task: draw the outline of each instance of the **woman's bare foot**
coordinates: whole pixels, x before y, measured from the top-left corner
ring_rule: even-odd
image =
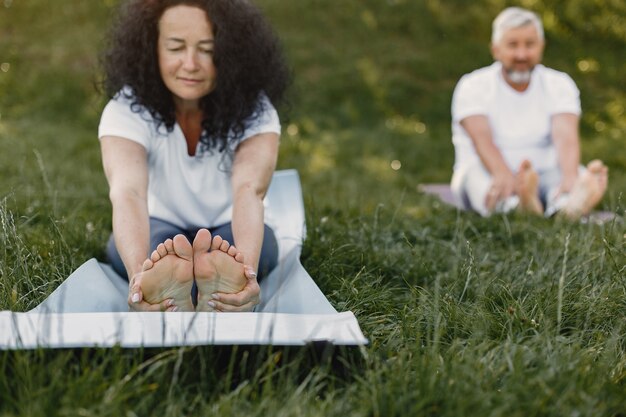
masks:
[[[595,206],[600,202],[606,191],[608,184],[608,168],[599,160],[593,160],[587,166],[587,170],[577,178],[567,203],[562,212],[565,216],[571,220],[576,220],[583,216],[588,215]]]
[[[192,246],[185,236],[178,234],[173,239],[168,239],[157,247],[143,264],[141,286],[144,298],[148,302],[152,304],[158,303],[166,299],[173,299],[178,311],[193,311],[194,307],[192,302],[191,293],[193,281],[193,255]]]
[[[214,311],[208,303],[212,300],[211,295],[216,292],[231,293],[236,293],[242,290],[247,282],[244,272],[243,255],[233,246],[219,236],[211,237],[210,231],[200,228],[193,242],[193,270],[198,290],[198,300],[196,311]]]
[[[521,164],[515,178],[516,182],[516,193],[520,200],[519,209],[524,212],[536,214],[540,215],[543,214],[543,206],[539,198],[538,191],[539,176],[533,169],[530,162],[528,160],[524,160]]]

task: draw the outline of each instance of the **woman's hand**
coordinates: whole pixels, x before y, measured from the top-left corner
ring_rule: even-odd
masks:
[[[244,288],[239,292],[234,294],[220,293],[213,294],[213,300],[209,303],[213,303],[213,307],[215,311],[226,312],[247,312],[252,311],[255,306],[260,303],[260,288],[254,270],[249,266],[245,266],[244,271],[247,281],[247,282]]]
[[[160,311],[162,312],[167,311],[169,312],[174,311],[173,299],[167,299],[157,304],[151,304],[144,300],[141,288],[141,278],[142,272],[139,272],[132,277],[129,283],[128,305],[130,311],[151,311],[156,312]]]

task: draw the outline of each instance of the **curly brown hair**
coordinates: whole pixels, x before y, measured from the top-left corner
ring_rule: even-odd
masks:
[[[102,86],[109,99],[119,93],[131,100],[133,111],[139,112],[145,108],[157,122],[158,126],[165,125],[169,132],[175,125],[175,108],[172,94],[162,80],[159,69],[157,48],[159,20],[166,9],[178,5],[195,6],[205,11],[215,31],[214,64],[217,70],[217,81],[215,89],[199,101],[203,114],[201,143],[204,147],[221,151],[229,149],[228,142],[240,140],[248,122],[264,109],[259,107],[261,94],[265,94],[275,106],[280,106],[285,100],[285,92],[291,80],[291,74],[286,63],[279,40],[259,9],[248,0],[124,0],[121,4],[108,36],[107,46],[100,57],[104,75]]]

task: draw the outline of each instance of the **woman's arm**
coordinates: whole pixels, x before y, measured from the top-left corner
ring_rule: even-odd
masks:
[[[128,300],[130,308],[134,310],[167,310],[169,300],[165,300],[159,304],[151,305],[144,301],[141,290],[141,269],[149,251],[149,217],[147,207],[147,194],[148,180],[147,157],[144,147],[128,139],[110,136],[101,138],[101,151],[104,170],[109,186],[109,195],[113,211],[112,219],[113,225],[113,233],[116,247],[126,268],[129,279],[129,295]]]
[[[226,294],[220,293],[215,303],[217,310],[226,311],[250,311],[259,301],[260,288],[256,280],[256,276],[263,239],[264,227],[264,210],[263,201],[276,166],[279,144],[279,136],[274,133],[263,133],[250,138],[240,144],[235,153],[232,171],[233,203],[232,226],[235,247],[244,255],[244,260],[248,282],[241,292],[234,294]]]
[[[263,240],[264,220],[264,208],[263,201],[276,166],[279,143],[279,135],[272,133],[268,133],[255,136],[243,142],[238,148],[235,154],[232,172],[233,203],[232,226],[235,246],[244,255],[245,263],[250,266],[256,271],[258,267],[259,257]]]

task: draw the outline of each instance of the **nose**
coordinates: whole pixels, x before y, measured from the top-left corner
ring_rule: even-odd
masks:
[[[519,46],[515,51],[515,58],[518,60],[523,61],[527,60],[529,53],[529,48],[525,46]]]
[[[187,71],[192,71],[197,70],[198,66],[198,62],[196,54],[194,50],[190,48],[186,51],[186,52],[183,58],[182,67]]]

